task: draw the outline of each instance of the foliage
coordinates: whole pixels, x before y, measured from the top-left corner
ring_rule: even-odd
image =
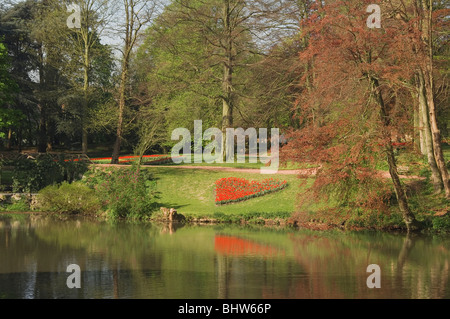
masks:
[[[44,211],[74,214],[95,214],[101,209],[100,201],[95,193],[95,191],[79,181],[71,184],[64,182],[60,186],[56,185],[51,185],[46,187],[39,192],[37,198],[37,209]]]
[[[35,159],[31,158],[20,158],[14,162],[13,181],[13,192],[26,193],[36,192],[49,185],[61,183],[64,181],[71,182],[81,178],[87,167],[86,163],[79,161],[65,160],[63,156],[61,156],[57,159],[50,155],[46,154],[39,154]]]
[[[450,232],[450,217],[447,213],[447,216],[441,217],[435,217],[432,219],[433,229],[439,231],[443,231]]]
[[[17,85],[12,79],[9,73],[10,64],[9,61],[8,53],[4,44],[0,36],[0,107],[5,107],[5,104],[11,102],[12,97],[12,93],[17,90]],[[2,128],[2,118],[3,114],[0,114],[0,128]]]
[[[17,90],[18,88],[16,84],[12,79],[8,72],[10,67],[9,59],[7,53],[6,47],[2,42],[0,36],[0,138],[3,138],[7,135],[2,131],[5,129],[10,129],[14,126],[20,125],[24,118],[23,113],[19,110],[7,108],[7,105],[11,103],[13,99],[13,95]]]
[[[119,218],[142,219],[150,216],[154,208],[154,190],[155,184],[151,174],[145,170],[139,170],[139,174],[134,166],[130,168],[107,169],[95,168],[86,173],[82,181],[87,185],[94,189],[97,195],[102,201],[103,208],[108,210],[109,216],[115,219]]]
[[[7,205],[2,210],[9,212],[22,212],[29,211],[30,209],[29,201],[25,198],[21,198],[21,199],[17,201],[13,201],[11,204]]]
[[[359,215],[358,220],[369,220],[388,213],[389,206],[394,204],[392,185],[377,172],[380,161],[385,159],[393,139],[404,139],[412,132],[411,120],[413,100],[407,82],[413,75],[417,59],[411,52],[413,46],[411,41],[416,35],[408,23],[384,17],[382,29],[369,29],[366,25],[366,15],[367,2],[357,2],[333,1],[317,9],[317,13],[302,21],[303,31],[301,36],[309,38],[309,44],[299,56],[305,69],[301,82],[311,84],[299,97],[295,106],[302,127],[292,132],[289,143],[282,153],[282,157],[300,162],[310,162],[320,164],[313,186],[302,195],[298,212],[305,218],[313,218],[308,212],[317,212],[322,220],[333,220],[338,214],[341,221],[349,218],[347,214]],[[326,214],[335,215],[323,218]]]

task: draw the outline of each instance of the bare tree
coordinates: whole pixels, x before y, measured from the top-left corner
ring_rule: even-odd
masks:
[[[185,23],[196,33],[201,35],[209,49],[205,58],[209,60],[211,65],[220,65],[222,69],[221,76],[215,80],[221,87],[221,93],[219,97],[222,103],[222,119],[221,123],[223,135],[226,136],[226,129],[233,126],[234,113],[238,98],[243,95],[238,83],[236,69],[242,67],[248,67],[248,59],[244,58],[253,55],[265,55],[278,40],[298,29],[293,13],[297,1],[287,0],[280,1],[262,0],[247,1],[241,0],[174,0],[175,5],[168,8],[175,14],[177,23]],[[232,155],[235,151],[227,150],[224,154]],[[222,139],[224,148],[226,138]]]
[[[113,151],[111,164],[117,164],[118,162],[123,135],[124,121],[124,114],[127,102],[127,87],[129,83],[130,60],[139,35],[155,16],[157,9],[157,2],[154,0],[121,0],[123,5],[122,10],[119,14],[124,14],[125,19],[122,25],[120,26],[123,37],[123,48],[121,51],[121,66],[120,81],[118,91],[118,112],[116,138]]]
[[[102,35],[111,19],[113,12],[113,7],[110,1],[106,0],[79,0],[81,23],[81,28],[73,30],[76,34],[75,49],[78,52],[82,59],[83,77],[83,99],[84,101],[81,113],[82,119],[82,152],[87,154],[88,146],[88,134],[86,126],[86,115],[89,105],[90,70],[94,53],[94,46]]]

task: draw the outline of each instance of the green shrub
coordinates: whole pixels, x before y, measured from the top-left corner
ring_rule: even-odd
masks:
[[[47,186],[38,193],[37,200],[37,207],[39,210],[63,213],[69,213],[74,214],[78,213],[85,214],[96,214],[101,208],[100,200],[98,198],[94,190],[85,185],[80,182],[75,182],[71,184],[64,182],[59,186],[55,185]]]
[[[35,159],[29,158],[21,158],[14,162],[14,169],[12,178],[13,182],[12,184],[13,192],[26,193],[36,192],[49,185],[58,184],[64,181],[71,182],[82,177],[87,168],[87,164],[83,162],[65,161],[63,156],[56,158],[47,154],[40,154]]]
[[[450,216],[446,215],[448,216],[440,217],[435,217],[432,219],[433,229],[439,231],[441,231],[450,232]]]
[[[85,174],[83,181],[86,185],[91,186],[102,200],[103,207],[108,211],[110,217],[115,218],[121,218],[142,219],[150,216],[155,207],[154,202],[154,194],[155,182],[149,172],[145,169],[138,172],[134,166],[133,167],[110,169],[94,169]]]

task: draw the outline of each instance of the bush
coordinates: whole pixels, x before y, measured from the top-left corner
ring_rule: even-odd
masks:
[[[150,216],[152,212],[155,208],[153,199],[154,195],[153,191],[155,183],[151,175],[148,171],[144,170],[137,171],[135,167],[129,168],[107,169],[106,170],[98,169],[94,169],[88,172],[82,180],[85,184],[93,188],[102,200],[103,207],[108,210],[109,216],[113,218],[124,218],[141,219]]]
[[[48,186],[39,192],[37,198],[37,207],[39,210],[63,213],[70,213],[75,214],[79,213],[84,214],[96,214],[101,208],[100,200],[97,197],[94,190],[85,185],[80,182],[75,182],[71,184],[64,182],[60,186],[54,185]]]
[[[47,154],[40,154],[35,159],[21,158],[14,162],[14,170],[12,178],[13,182],[12,184],[13,192],[26,193],[36,192],[49,185],[58,184],[64,181],[71,182],[80,178],[87,169],[87,164],[82,162],[65,161],[63,156],[55,158]]]
[[[433,227],[434,230],[439,231],[450,232],[450,216],[446,215],[448,216],[440,217],[435,217],[432,219]]]

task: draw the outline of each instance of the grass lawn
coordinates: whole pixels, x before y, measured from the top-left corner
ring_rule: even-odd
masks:
[[[177,209],[179,213],[184,215],[198,218],[203,217],[212,217],[222,215],[230,215],[239,216],[241,215],[252,216],[258,215],[287,217],[295,210],[297,195],[301,189],[299,187],[301,181],[294,175],[264,175],[257,173],[243,173],[231,172],[209,171],[193,169],[168,168],[162,167],[156,168],[148,167],[146,169],[154,172],[157,182],[158,201],[161,206]],[[222,206],[215,206],[215,181],[225,177],[236,177],[260,181],[264,179],[273,177],[274,179],[285,180],[289,183],[289,186],[279,191],[245,201]]]

